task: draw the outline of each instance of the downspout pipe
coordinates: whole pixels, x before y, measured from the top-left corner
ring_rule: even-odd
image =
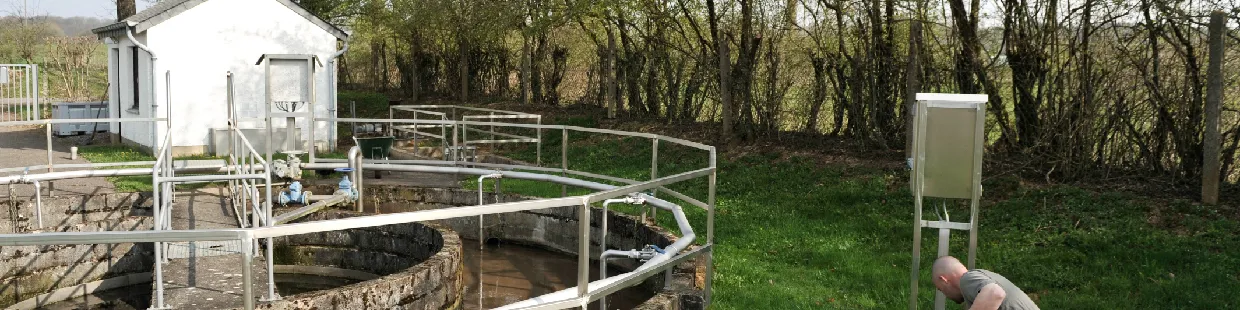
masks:
[[[330,106],[328,107],[332,117],[339,117],[336,114],[338,110],[338,90],[337,79],[338,71],[336,65],[337,59],[347,52],[350,48],[349,42],[344,40],[343,48],[336,53],[330,56],[327,61],[329,73],[328,89]],[[329,130],[331,134],[329,149],[335,151],[338,138],[338,134],[336,130],[336,123],[334,120],[329,127],[334,130]],[[318,124],[311,124],[312,130]]]
[[[138,41],[133,35],[133,27],[126,27],[126,33],[127,37],[131,42],[135,46],[149,54],[151,58],[151,62],[149,70],[148,84],[151,90],[151,117],[156,118],[158,107],[158,96],[155,95],[156,89],[154,86],[158,56],[147,46]],[[152,122],[151,132],[152,140],[151,151],[159,149],[158,143],[158,122]],[[172,119],[165,121],[170,125]]]

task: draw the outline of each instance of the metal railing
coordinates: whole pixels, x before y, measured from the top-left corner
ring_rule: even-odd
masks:
[[[235,126],[231,126],[235,140],[242,150],[232,152],[227,163],[207,171],[226,171],[226,175],[177,176],[171,162],[170,139],[166,138],[154,167],[150,171],[158,194],[155,229],[148,231],[117,231],[82,233],[66,232],[0,235],[0,246],[133,243],[140,242],[156,242],[157,262],[165,260],[162,242],[236,241],[241,243],[245,309],[254,309],[252,264],[258,239],[267,239],[267,258],[273,257],[270,238],[285,236],[407,223],[564,207],[579,208],[578,287],[510,305],[506,309],[556,309],[580,307],[668,270],[681,262],[697,257],[706,257],[705,297],[709,305],[713,272],[715,188],[717,175],[715,147],[667,136],[571,126],[442,120],[398,119],[320,118],[314,122],[385,123],[391,125],[440,125],[458,135],[466,126],[514,128],[561,131],[561,166],[557,168],[521,165],[480,163],[449,160],[366,160],[363,164],[366,170],[483,175],[500,174],[503,178],[542,181],[561,185],[564,197],[369,216],[291,224],[277,224],[270,220],[271,201],[269,167]],[[606,200],[635,195],[641,197],[649,205],[672,212],[682,235],[667,250],[630,272],[590,282],[590,206]],[[651,170],[657,172],[659,143],[670,143],[703,151],[709,154],[709,162],[706,166],[686,172],[660,177],[652,174],[650,180],[635,180],[570,169],[568,148],[570,133],[584,134],[593,133],[650,139],[653,143]],[[251,226],[231,229],[172,230],[169,224],[174,198],[172,194],[175,183],[211,180],[237,181],[242,196],[240,206],[251,208]],[[699,247],[691,248],[697,237],[681,206],[645,193],[656,189],[706,212],[706,238]],[[708,196],[703,200],[669,189],[668,185],[706,178]],[[323,160],[302,165],[307,169],[330,169],[346,167],[348,163]],[[163,305],[162,268],[156,263],[157,305]],[[272,260],[268,259],[268,300],[275,299]],[[567,197],[568,186],[596,190],[590,194]],[[261,201],[254,183],[261,179],[268,185],[265,200]],[[585,180],[586,178],[618,182],[620,186]],[[453,139],[451,146],[461,141]]]
[[[41,120],[42,105],[40,101],[40,91],[39,66],[34,64],[0,64],[0,122]]]
[[[521,112],[453,105],[407,105],[389,107],[389,119],[396,119],[397,111],[409,112],[413,120],[421,119],[419,114],[425,114],[442,121],[462,121],[460,132],[453,131],[451,147],[448,140],[447,131],[448,126],[437,124],[389,124],[389,134],[406,133],[411,135],[416,149],[419,135],[440,139],[445,160],[450,160],[449,154],[459,152],[464,148],[474,148],[478,145],[496,145],[514,143],[529,143],[535,145],[536,165],[541,166],[543,132],[543,128],[518,128],[511,132],[501,132],[502,126],[498,127],[493,125],[469,128],[468,122],[490,122],[532,120],[534,125],[542,125],[542,115]],[[418,131],[423,128],[440,128],[440,134]],[[469,139],[470,131],[478,135],[473,141]]]

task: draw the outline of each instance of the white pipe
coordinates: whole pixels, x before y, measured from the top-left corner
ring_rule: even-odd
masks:
[[[608,225],[609,211],[609,205],[615,203],[640,204],[645,202],[632,196],[631,196],[623,198],[607,199],[602,204],[603,209],[602,216],[602,222],[600,242],[600,252],[605,253],[608,251],[607,246]],[[606,278],[605,274],[601,277]]]
[[[604,250],[600,256],[599,263],[600,280],[601,279],[607,278],[607,260],[613,258],[624,257],[632,259],[639,258],[641,254],[640,251],[634,250],[625,251],[617,250],[605,250],[605,238],[606,226],[604,223],[604,234],[603,238],[604,246]],[[606,310],[606,296],[602,296],[599,300],[600,310]],[[606,211],[604,211],[604,221],[606,218]],[[606,210],[606,201],[603,208]]]
[[[132,27],[126,27],[126,35],[133,45],[147,52],[151,58],[150,68],[149,69],[150,73],[148,78],[148,82],[151,87],[151,118],[156,117],[158,108],[159,106],[157,96],[155,96],[155,87],[154,87],[156,67],[158,58],[156,54],[147,46],[138,41],[133,35]],[[152,122],[151,132],[152,142],[151,149],[154,150],[160,147],[154,144],[158,144],[158,122]],[[170,117],[167,121],[169,126],[172,120]]]
[[[680,227],[684,235],[671,245],[666,248],[664,254],[659,254],[630,272],[598,280],[587,284],[587,293],[590,294],[606,286],[623,280],[636,273],[653,267],[653,266],[671,259],[673,255],[687,248],[696,236],[688,225],[684,214],[680,207],[673,205],[672,212],[678,223],[686,224]],[[496,309],[518,309],[543,303],[573,299],[578,297],[578,287],[571,287],[563,290],[543,295],[523,301],[507,305]],[[651,199],[651,203],[659,200]]]
[[[489,174],[483,175],[478,178],[478,196],[479,198],[478,205],[485,205],[484,198],[483,186],[484,180],[490,178],[497,179],[501,179],[504,175],[500,173],[493,173]],[[479,233],[478,238],[479,242],[480,250],[485,248],[486,241],[484,231],[485,231],[483,222],[484,218],[484,215],[479,215],[478,219]]]
[[[328,107],[332,112],[332,117],[339,117],[335,115],[338,110],[337,77],[338,72],[335,64],[337,59],[349,50],[349,43],[346,39],[344,42],[343,49],[332,55],[327,59],[328,70],[330,70],[328,86],[329,92],[329,101],[332,105]],[[336,128],[337,121],[331,121],[329,132],[331,136],[329,148],[331,151],[335,151],[336,146],[338,139],[338,134]],[[312,128],[317,125],[311,124]]]
[[[363,187],[363,180],[361,150],[359,146],[353,146],[348,152],[349,167],[354,170],[351,172],[353,179],[352,181],[359,197],[355,200],[355,206],[358,212],[364,212],[363,207],[363,198],[364,194]]]
[[[36,215],[38,226],[40,229],[44,228],[42,217],[41,191],[41,186],[39,181],[35,180],[36,181],[31,181],[35,189],[36,193]]]

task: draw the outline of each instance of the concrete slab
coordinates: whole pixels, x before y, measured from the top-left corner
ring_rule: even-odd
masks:
[[[0,168],[8,168],[23,167],[47,164],[47,143],[45,130],[40,127],[0,127]],[[80,194],[84,195],[110,193],[114,191],[113,185],[104,178],[84,178],[54,181],[55,194]],[[53,164],[84,164],[89,162],[79,157],[77,160],[70,159],[69,148],[82,137],[73,138],[53,138]],[[33,185],[12,185],[12,194],[20,198],[28,197],[34,194]],[[6,197],[10,195],[10,187],[0,185],[0,195]],[[30,172],[46,172],[46,170],[39,170]]]
[[[224,309],[242,307],[244,290],[242,246],[239,241],[220,242],[169,243],[166,249],[171,260],[163,266],[165,291],[165,305],[175,309]],[[172,211],[172,226],[174,230],[239,228],[235,212],[229,204],[226,190],[222,188],[205,188],[176,194]],[[263,257],[255,256],[252,262],[252,285],[256,300],[265,296],[267,291],[266,264]]]

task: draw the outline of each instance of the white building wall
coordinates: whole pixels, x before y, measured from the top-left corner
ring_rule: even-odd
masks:
[[[172,139],[175,146],[206,149],[210,142],[210,129],[227,127],[227,99],[226,74],[231,71],[234,76],[234,94],[240,118],[259,118],[263,116],[261,106],[265,103],[264,68],[256,63],[262,54],[314,54],[323,62],[337,51],[337,39],[331,34],[275,0],[210,0],[179,14],[149,29],[137,40],[144,41],[158,55],[154,96],[158,96],[160,107],[159,115],[165,115],[164,72],[171,70]],[[315,112],[320,117],[334,117],[328,114],[330,102],[327,68],[318,67],[315,74],[316,94]],[[127,139],[144,144],[149,140],[149,130],[130,125],[125,127],[123,134]],[[320,122],[315,133],[320,149],[325,149],[330,132],[326,123]],[[126,99],[131,82],[126,82],[127,74],[121,74],[120,102],[132,102]],[[151,117],[147,96],[142,98],[141,117]],[[262,121],[241,122],[243,128],[263,128]],[[128,56],[128,40],[120,40],[122,58]],[[142,67],[142,82],[147,81],[149,59]],[[303,128],[302,137],[308,137],[308,126],[298,125]],[[276,128],[284,128],[283,121],[276,121]],[[126,72],[126,61],[121,61],[122,72]]]
[[[139,57],[139,67],[136,73],[133,69],[132,58],[134,44],[127,38],[118,38],[117,42],[108,48],[118,48],[119,56],[119,67],[110,70],[119,70],[119,81],[112,81],[112,87],[120,88],[110,92],[117,98],[116,104],[122,118],[152,118],[151,108],[156,92],[151,88],[152,82],[150,69],[151,63],[150,55],[141,49],[137,50]],[[124,122],[115,127],[120,130],[122,137],[127,140],[148,147],[152,144],[151,127],[156,126],[149,122]],[[134,89],[133,74],[138,74],[140,90],[139,94],[140,102],[137,110],[132,109]],[[142,34],[135,34],[135,38],[141,42],[146,40],[146,36]],[[163,123],[157,126],[163,127]]]

